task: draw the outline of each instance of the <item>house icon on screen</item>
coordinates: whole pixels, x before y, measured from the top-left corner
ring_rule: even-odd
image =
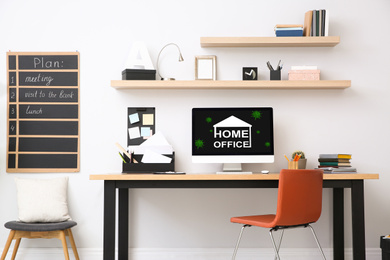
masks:
[[[250,148],[251,146],[251,135],[252,125],[234,116],[231,116],[221,121],[213,126],[214,128],[214,138],[217,139],[228,139],[233,140],[237,139],[246,140],[244,147],[245,148]]]

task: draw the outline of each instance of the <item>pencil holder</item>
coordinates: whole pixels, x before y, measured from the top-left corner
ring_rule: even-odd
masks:
[[[298,161],[289,161],[288,164],[288,169],[298,169]]]
[[[281,80],[281,70],[270,70],[270,80]]]

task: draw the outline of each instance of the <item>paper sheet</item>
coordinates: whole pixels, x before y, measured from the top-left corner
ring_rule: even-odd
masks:
[[[131,124],[132,124],[136,123],[140,121],[139,118],[139,117],[138,113],[134,113],[134,114],[129,115],[129,119]]]
[[[155,152],[151,150],[147,149],[144,154],[141,161],[143,163],[169,163],[173,160],[172,159],[168,157]]]
[[[129,128],[128,130],[129,134],[129,138],[132,139],[138,138],[141,137],[140,132],[140,128],[138,127],[132,127],[134,128]]]

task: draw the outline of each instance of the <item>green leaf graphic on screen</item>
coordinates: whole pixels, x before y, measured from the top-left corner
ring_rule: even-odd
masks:
[[[266,142],[265,145],[266,147],[270,147],[270,142]]]
[[[204,140],[199,139],[195,140],[195,145],[197,148],[197,149],[205,147],[204,146],[204,142],[202,141]]]
[[[251,117],[252,117],[256,120],[261,118],[262,116],[261,112],[259,111],[252,111]]]
[[[211,123],[212,122],[212,118],[211,117],[207,117],[206,120],[207,123]]]

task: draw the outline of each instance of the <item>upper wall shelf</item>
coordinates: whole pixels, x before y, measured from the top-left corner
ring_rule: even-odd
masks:
[[[179,80],[171,81],[149,80],[111,80],[111,87],[118,89],[344,89],[351,86],[351,80],[331,80],[301,81],[291,81],[287,80],[277,81],[279,80],[273,81],[262,80],[254,81],[228,80],[219,80],[215,81],[209,80]]]
[[[201,37],[200,40],[201,47],[205,48],[210,47],[333,47],[340,42],[340,36],[328,36],[326,37]]]

